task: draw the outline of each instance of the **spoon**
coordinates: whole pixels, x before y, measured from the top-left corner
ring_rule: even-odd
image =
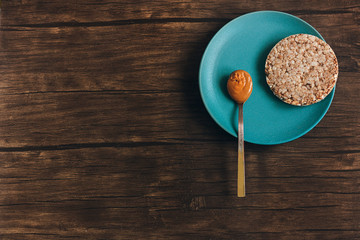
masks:
[[[251,95],[253,86],[251,77],[249,73],[243,70],[236,70],[230,74],[227,84],[227,87],[229,94],[233,100],[237,103],[239,107],[238,126],[238,168],[237,191],[237,197],[245,197],[245,170],[244,147],[244,135],[243,112],[243,105]]]

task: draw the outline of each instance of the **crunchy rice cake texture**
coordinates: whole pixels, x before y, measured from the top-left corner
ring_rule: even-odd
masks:
[[[303,106],[309,105],[320,101],[326,97],[331,91],[336,83],[338,76],[338,63],[334,52],[329,45],[322,40],[312,35],[304,34],[295,34],[283,39],[274,46],[267,57],[265,65],[266,80],[268,85],[275,95],[283,101],[292,105]]]

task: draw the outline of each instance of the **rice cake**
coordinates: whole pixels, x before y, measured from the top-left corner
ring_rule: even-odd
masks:
[[[274,94],[283,101],[289,104],[300,106],[304,106],[316,103],[324,99],[331,91],[335,85],[338,77],[338,64],[336,56],[334,52],[329,45],[322,40],[312,35],[304,34],[295,34],[283,39],[274,46],[270,52],[266,60],[265,67],[266,79],[267,83]]]

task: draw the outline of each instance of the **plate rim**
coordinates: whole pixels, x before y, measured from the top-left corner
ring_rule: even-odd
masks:
[[[215,41],[214,39],[218,37],[227,27],[240,19],[246,16],[258,14],[263,14],[268,13],[284,15],[288,17],[295,18],[309,27],[315,32],[319,35],[322,40],[325,41],[321,34],[312,26],[304,20],[298,17],[288,13],[279,11],[267,10],[263,10],[261,11],[256,11],[247,13],[237,17],[231,20],[221,27],[214,35],[208,43],[204,52],[203,52],[200,64],[198,78],[199,76],[199,86],[201,98],[206,109],[209,114],[216,123],[224,130],[231,135],[237,138],[237,133],[234,134],[225,128],[214,115],[211,111],[205,99],[202,86],[202,71],[204,64],[206,54],[209,50],[209,46]],[[265,142],[259,141],[250,141],[245,139],[245,141],[251,143],[261,145],[276,145],[285,143],[293,141],[303,136],[313,129],[324,117],[328,111],[332,103],[335,93],[336,83],[334,88],[326,98],[330,98],[329,102],[321,115],[308,129],[293,137],[280,141]]]

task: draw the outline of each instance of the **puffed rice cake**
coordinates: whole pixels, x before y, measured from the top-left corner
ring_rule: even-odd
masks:
[[[267,83],[274,94],[283,101],[289,104],[300,106],[304,106],[316,103],[324,99],[331,91],[335,85],[338,77],[338,64],[336,56],[334,52],[329,45],[317,37],[307,34],[295,34],[281,40],[271,50],[266,60],[265,67],[266,79]]]

